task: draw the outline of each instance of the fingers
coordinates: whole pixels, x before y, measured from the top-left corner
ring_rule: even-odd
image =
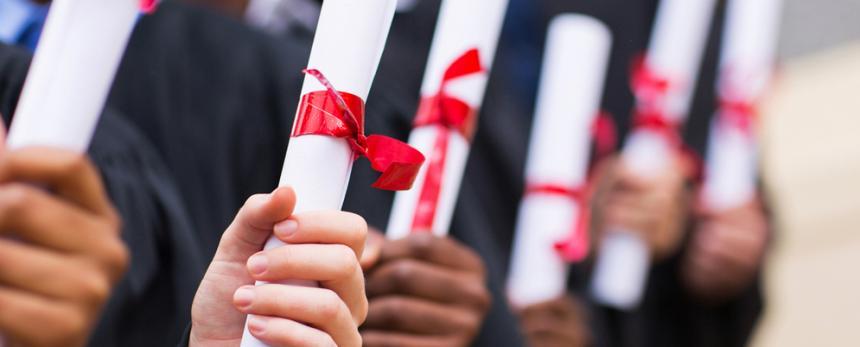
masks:
[[[392,296],[383,298],[374,299],[370,304],[369,314],[363,328],[370,330],[382,330],[425,335],[453,335],[463,332],[470,332],[477,331],[481,324],[481,318],[466,309],[456,307],[439,305],[428,301],[404,296]],[[460,339],[471,339],[471,335]]]
[[[368,271],[377,265],[381,256],[381,253],[386,241],[385,237],[379,230],[371,228],[368,233],[365,249],[360,260],[360,265],[364,271]]]
[[[251,286],[239,288],[234,297],[234,303],[239,310],[245,313],[260,317],[275,317],[312,326],[324,332],[339,346],[357,346],[361,344],[361,338],[357,331],[357,326],[360,322],[355,322],[349,309],[336,293],[326,289],[285,285],[270,284],[255,287]]]
[[[380,262],[388,262],[399,259],[412,258],[426,261],[450,268],[473,272],[479,274],[483,278],[486,272],[483,262],[476,253],[451,238],[440,238],[428,233],[416,233],[402,239],[388,242],[383,249],[380,258]]]
[[[263,342],[268,346],[275,347],[336,347],[340,346],[351,347],[357,347],[361,344],[343,345],[339,345],[327,334],[321,331],[300,323],[286,319],[278,318],[254,316],[249,316],[248,323],[248,328],[252,335]]]
[[[325,245],[315,244],[293,245],[289,244],[282,247],[258,253],[248,261],[248,271],[257,281],[280,282],[288,279],[318,281],[323,287],[333,290],[347,304],[357,323],[364,320],[367,310],[367,302],[364,286],[364,277],[355,255],[351,249],[342,245]]]
[[[261,250],[266,241],[272,234],[275,224],[283,221],[290,217],[295,205],[296,197],[292,188],[277,188],[272,194],[260,194],[252,196],[248,199],[224,234],[214,258],[215,261],[237,262],[244,263],[248,257]]]
[[[427,336],[410,334],[386,332],[382,331],[369,330],[362,332],[363,342],[363,347],[430,347],[453,346],[457,346],[457,340],[453,338],[449,338],[434,336]]]
[[[117,236],[120,223],[110,218],[97,218],[82,209],[68,204],[33,186],[16,183],[0,185],[0,233],[16,236],[33,244],[64,252],[84,254],[105,269],[112,280],[118,279],[126,268],[128,256],[127,251]],[[68,234],[73,233],[73,238]]]
[[[450,304],[462,304],[483,312],[490,308],[491,298],[482,278],[468,272],[454,271],[428,263],[422,262],[412,259],[402,259],[391,262],[385,263],[369,275],[367,286],[367,296],[371,298],[393,295],[406,295],[411,297],[420,298],[439,303]]]
[[[356,257],[360,257],[364,250],[368,229],[367,224],[363,218],[355,214],[337,211],[327,211],[323,212],[308,212],[294,215],[288,220],[279,223],[274,226],[274,233],[278,238],[286,243],[299,244],[315,243],[324,244],[342,244],[351,248]]]
[[[82,346],[85,342],[87,335],[81,333],[88,331],[91,311],[85,311],[67,303],[46,300],[30,294],[0,287],[0,325],[6,338],[20,345],[29,346],[55,347],[68,346]],[[43,327],[49,330],[34,329],[34,327]]]
[[[0,160],[0,183],[11,182],[28,182],[44,186],[54,191],[59,195],[98,215],[109,216],[117,215],[107,197],[98,172],[85,156],[62,150],[47,148],[28,148],[5,153]]]
[[[7,287],[33,294],[55,299],[81,302],[94,310],[109,297],[111,286],[111,279],[101,273],[96,265],[91,263],[84,258],[71,258],[13,241],[0,239],[0,283]],[[118,278],[114,275],[113,280]]]

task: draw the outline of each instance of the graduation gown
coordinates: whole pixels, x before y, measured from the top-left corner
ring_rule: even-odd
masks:
[[[172,344],[177,340],[190,317],[189,308],[201,276],[204,264],[192,239],[191,224],[172,178],[151,146],[139,132],[114,111],[107,111],[98,124],[88,155],[99,170],[110,197],[123,220],[122,236],[130,250],[131,264],[127,274],[116,287],[91,338],[90,346],[163,346]],[[14,111],[28,68],[30,57],[28,53],[9,46],[0,45],[0,111],[5,117],[7,124]]]

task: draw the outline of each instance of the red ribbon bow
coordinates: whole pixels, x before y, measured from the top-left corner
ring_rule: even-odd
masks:
[[[589,195],[585,187],[571,187],[562,185],[550,184],[529,184],[526,189],[526,195],[545,195],[558,196],[570,199],[579,205],[579,212],[577,216],[577,222],[573,224],[573,228],[567,237],[555,243],[554,247],[562,259],[571,263],[583,261],[588,255],[590,246],[589,238],[590,210],[588,203]]]
[[[644,56],[640,55],[634,61],[632,70],[631,88],[636,98],[636,106],[634,114],[634,127],[638,129],[647,129],[665,136],[668,142],[681,147],[683,142],[678,134],[679,124],[670,120],[665,111],[665,104],[667,96],[673,85],[668,78],[657,73],[650,68]]]
[[[412,230],[421,231],[428,231],[432,230],[436,213],[447,154],[450,130],[459,132],[468,139],[472,137],[474,129],[476,110],[464,101],[448,94],[447,87],[450,82],[472,75],[485,72],[481,63],[479,49],[471,49],[455,60],[444,73],[438,94],[422,99],[414,123],[414,127],[429,126],[435,126],[439,127],[418,202],[413,219]]]
[[[139,4],[140,8],[141,11],[145,14],[152,14],[156,9],[158,5],[159,1],[160,0],[140,0]]]
[[[389,137],[377,135],[365,136],[364,122],[365,104],[361,98],[350,93],[338,92],[319,70],[307,69],[303,72],[316,78],[327,90],[312,92],[302,96],[292,137],[307,135],[323,135],[346,139],[355,153],[355,159],[361,156],[368,158],[374,170],[382,173],[381,177],[374,183],[373,187],[386,190],[406,190],[410,189],[425,159],[419,151],[400,141]]]

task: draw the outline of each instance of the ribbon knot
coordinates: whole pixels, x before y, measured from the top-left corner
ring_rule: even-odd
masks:
[[[355,160],[364,155],[370,161],[372,168],[382,174],[372,187],[387,190],[406,190],[410,189],[425,159],[419,151],[400,141],[389,137],[377,135],[366,136],[364,125],[365,104],[363,99],[350,93],[338,92],[330,82],[319,70],[307,69],[302,72],[316,78],[327,90],[308,93],[302,97],[293,131],[292,138],[307,135],[322,135],[345,139],[353,150]]]
[[[579,205],[579,211],[573,224],[572,231],[564,239],[560,240],[553,245],[555,249],[564,261],[572,263],[579,262],[585,259],[588,255],[590,247],[589,234],[590,218],[589,195],[586,186],[570,186],[555,184],[541,184],[533,183],[526,186],[526,195],[542,195],[557,196],[569,199]]]
[[[443,75],[439,90],[435,95],[423,98],[420,103],[414,123],[414,127],[431,126],[439,127],[432,151],[429,155],[430,159],[413,218],[412,229],[424,231],[432,230],[436,214],[447,155],[450,131],[457,131],[468,140],[473,136],[477,111],[465,101],[448,94],[448,84],[464,77],[486,72],[482,65],[478,49],[470,49],[453,61]]]

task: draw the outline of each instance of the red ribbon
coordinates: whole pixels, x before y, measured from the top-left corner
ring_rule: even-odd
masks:
[[[574,187],[552,184],[529,184],[526,189],[526,195],[546,195],[563,197],[571,200],[579,205],[579,212],[577,216],[577,222],[573,224],[573,229],[568,236],[554,244],[554,247],[562,259],[571,263],[583,261],[588,255],[590,246],[589,237],[590,213],[590,209],[588,204],[589,196],[585,187]]]
[[[139,4],[140,8],[141,11],[146,14],[152,14],[157,8],[159,1],[160,0],[140,0]]]
[[[386,190],[406,190],[410,189],[425,159],[419,151],[400,141],[389,137],[377,135],[365,136],[364,122],[365,106],[364,101],[359,97],[350,93],[338,92],[319,70],[307,69],[302,72],[315,77],[327,90],[308,93],[302,97],[297,115],[292,137],[308,135],[323,135],[346,139],[355,153],[355,159],[361,156],[368,158],[374,170],[382,173],[381,177],[374,183],[373,187]]]
[[[450,131],[457,131],[469,140],[473,134],[477,111],[464,101],[447,93],[447,87],[450,82],[472,75],[486,72],[481,63],[479,49],[471,49],[455,60],[445,72],[437,94],[421,100],[414,124],[415,127],[428,126],[434,126],[438,128],[427,171],[413,218],[412,230],[419,231],[431,231],[435,220],[447,155]]]

